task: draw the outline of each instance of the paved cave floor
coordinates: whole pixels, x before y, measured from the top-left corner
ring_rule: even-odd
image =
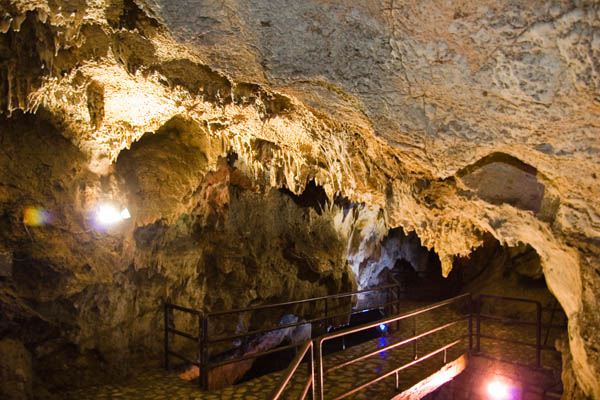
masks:
[[[238,399],[266,399],[282,376],[282,372],[272,373],[253,380],[215,391],[209,392],[202,390],[195,384],[179,379],[175,372],[168,372],[160,367],[145,371],[134,377],[118,383],[88,387],[59,394],[59,398],[66,399],[180,399],[213,400]],[[410,362],[413,358],[413,345],[407,345],[369,358],[358,363],[335,371],[325,377],[325,392],[327,398],[333,398],[343,393],[360,383],[365,382],[389,370],[394,366]],[[330,366],[393,342],[409,337],[412,332],[412,321],[402,321],[400,330],[385,337],[371,340],[325,357],[325,367]],[[535,364],[535,350],[503,345],[500,341],[482,340],[482,349],[488,356],[501,357],[525,364]],[[468,322],[465,321],[418,341],[418,354],[423,355],[468,333]],[[435,372],[443,365],[443,355],[439,354],[402,372],[400,376],[400,385],[402,390],[406,389]],[[535,341],[535,327],[525,327],[493,322],[482,325],[482,333],[492,334],[517,340]],[[459,318],[459,311],[449,307],[445,307],[416,317],[419,333]],[[350,399],[391,399],[395,393],[395,379],[393,375],[383,381],[347,398]],[[306,368],[301,366],[289,387],[284,394],[284,399],[297,399],[306,379]],[[543,366],[560,369],[561,362],[559,354],[543,352]],[[464,339],[460,344],[448,351],[447,361],[453,361],[468,350],[468,340]],[[427,305],[427,303],[410,301],[402,304],[402,311],[408,311]]]

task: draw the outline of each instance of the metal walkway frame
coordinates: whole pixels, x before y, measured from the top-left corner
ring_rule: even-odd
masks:
[[[283,329],[309,324],[313,326],[320,324],[325,324],[337,318],[348,318],[352,315],[371,310],[386,309],[393,315],[398,313],[401,299],[401,286],[397,284],[390,284],[369,289],[293,301],[215,312],[205,314],[200,311],[166,302],[164,308],[164,365],[167,370],[171,369],[170,357],[175,357],[187,363],[197,366],[200,371],[199,385],[205,389],[209,389],[209,375],[210,371],[221,366],[256,358],[290,349],[302,347],[304,343],[295,343],[218,362],[212,362],[209,356],[211,347],[219,343],[236,341],[240,341],[243,345],[255,336]],[[318,317],[287,324],[274,326],[227,335],[214,337],[210,336],[210,323],[221,316],[238,315],[251,312],[268,312],[278,308],[288,308],[300,305],[308,305],[321,310],[322,315]],[[197,343],[199,357],[186,356],[171,349],[170,335],[176,335]],[[197,333],[184,332],[173,327],[174,319],[171,314],[175,311],[186,313],[197,318]],[[374,293],[381,293],[394,300],[359,309],[353,309],[354,297]]]
[[[398,375],[401,371],[441,353],[444,353],[444,365],[448,362],[446,355],[449,349],[468,339],[468,353],[482,355],[481,338],[497,340],[516,346],[521,346],[534,349],[536,353],[536,363],[526,367],[542,368],[541,351],[558,351],[542,342],[542,330],[557,328],[564,329],[563,325],[541,323],[543,309],[540,302],[534,300],[482,294],[475,296],[468,293],[399,315],[401,288],[396,284],[366,290],[316,298],[220,312],[205,315],[195,310],[171,304],[165,304],[165,367],[170,368],[169,355],[177,357],[200,368],[200,383],[204,389],[208,389],[208,374],[211,369],[223,365],[259,357],[292,348],[300,348],[296,356],[290,364],[281,381],[270,397],[275,400],[281,397],[291,379],[305,359],[310,377],[305,384],[302,399],[311,393],[313,399],[326,400],[341,400],[392,375],[396,375],[396,389],[398,390]],[[208,338],[208,317],[234,314],[290,306],[305,303],[326,302],[325,311],[329,311],[327,304],[333,299],[345,298],[376,291],[388,292],[388,297],[393,296],[393,300],[364,309],[324,316],[300,322],[211,339]],[[279,347],[269,350],[216,363],[210,363],[208,357],[208,346],[215,343],[246,338],[250,336],[305,324],[326,321],[336,317],[348,316],[354,312],[386,307],[391,308],[395,315],[374,322],[329,333],[314,339]],[[467,311],[460,318],[417,334],[416,321],[413,326],[413,336],[366,353],[337,365],[324,367],[323,344],[328,341],[371,329],[382,324],[393,326],[403,320],[461,303],[466,305]],[[384,373],[377,377],[366,382],[358,383],[356,387],[332,399],[327,399],[324,390],[325,379],[328,373],[386,351],[412,344],[414,360]],[[491,320],[514,324],[536,326],[535,344],[489,335],[481,335],[481,325],[484,320]],[[530,303],[536,307],[536,321],[524,321],[481,313],[483,306],[489,300]],[[417,356],[417,344],[419,339],[451,327],[468,320],[468,333],[455,338],[422,356]],[[177,310],[199,316],[199,335],[195,336],[170,328],[170,310]],[[188,358],[169,349],[169,334],[175,334],[198,342],[200,354],[199,361]]]

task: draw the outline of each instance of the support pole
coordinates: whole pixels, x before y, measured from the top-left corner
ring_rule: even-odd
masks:
[[[164,364],[167,371],[171,370],[170,369],[169,350],[169,328],[170,322],[169,313],[170,309],[167,303],[165,303],[164,308]]]
[[[417,339],[413,341],[413,358],[415,361],[418,357],[417,350]],[[413,336],[416,336],[417,332],[417,328],[416,324],[417,324],[416,320],[416,316],[414,316],[413,319]]]
[[[443,364],[446,365],[447,363],[447,349],[444,349],[443,354]]]
[[[315,348],[314,341],[313,343],[310,347],[310,355],[309,353],[310,358],[308,361],[308,373],[312,380],[311,389],[311,400],[315,400],[317,399],[316,394],[316,390],[315,369],[315,355],[314,346]]]
[[[316,340],[317,350],[317,367],[318,371],[317,375],[318,393],[318,400],[324,400],[324,374],[323,359],[322,348],[323,342],[319,340]]]
[[[328,299],[326,296],[325,301],[325,332],[329,331],[328,330],[329,323],[328,314]]]
[[[208,390],[208,381],[209,375],[208,366],[209,362],[208,341],[208,316],[200,316],[199,321],[200,354],[200,384],[203,389]]]
[[[399,284],[397,282],[396,289],[396,315],[397,317],[400,313],[400,302],[401,288]],[[396,331],[399,332],[400,330],[400,320],[397,320],[396,323]]]
[[[558,301],[555,297],[551,312],[551,315],[548,324],[548,329],[547,329],[544,341],[544,346],[547,345],[548,338],[551,330],[552,329],[552,325],[554,318],[556,310],[557,312]]]

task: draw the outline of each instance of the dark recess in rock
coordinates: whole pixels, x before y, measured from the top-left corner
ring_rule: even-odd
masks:
[[[305,208],[312,208],[320,215],[329,201],[327,196],[323,188],[315,183],[314,180],[310,180],[307,184],[304,190],[300,195],[296,195],[286,188],[279,189],[280,192],[291,197],[292,200],[299,206]]]
[[[532,211],[536,213],[540,212],[544,200],[545,186],[537,180],[537,169],[505,153],[494,153],[483,158],[477,162],[459,171],[457,175],[466,185],[475,191],[479,197],[493,204],[507,203],[519,208]]]

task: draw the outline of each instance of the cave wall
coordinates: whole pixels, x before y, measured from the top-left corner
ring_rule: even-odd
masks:
[[[348,259],[354,274],[357,278],[359,289],[365,289],[371,287],[388,284],[390,281],[386,274],[393,271],[399,261],[403,260],[408,263],[415,273],[425,273],[428,269],[429,264],[436,261],[437,255],[426,248],[422,245],[417,235],[413,232],[406,233],[400,228],[385,230],[384,224],[380,222],[381,235],[377,235],[373,230],[356,231],[352,239],[348,253]],[[378,226],[371,223],[370,226]],[[441,271],[437,274],[441,276]]]
[[[203,130],[180,121],[172,121],[156,134],[144,138],[118,157],[113,174],[101,176],[81,170],[82,154],[58,133],[52,124],[38,117],[20,114],[3,123],[2,181],[4,186],[2,226],[3,274],[0,280],[2,307],[1,337],[15,338],[29,349],[39,390],[51,390],[118,378],[145,365],[158,365],[162,350],[162,306],[165,301],[209,312],[356,290],[355,278],[346,261],[348,243],[358,211],[331,204],[299,206],[292,192],[261,187],[241,173],[235,156],[213,158]],[[92,188],[102,188],[102,195],[130,206],[138,222],[123,221],[119,226],[100,230],[87,204],[99,200]],[[239,320],[218,320],[210,331],[220,335],[230,325],[256,329],[268,322],[278,322],[283,315],[245,315]],[[24,224],[24,216],[31,207],[48,217],[37,222]],[[194,332],[198,322],[178,317],[178,329]],[[209,172],[207,163],[213,160],[217,169]],[[36,172],[22,166],[36,166]]]
[[[489,234],[505,245],[528,244],[540,255],[545,280],[569,317],[570,378],[579,392],[600,399],[598,316],[600,214],[598,169],[599,7],[596,1],[543,0],[521,3],[499,0],[453,3],[410,1],[245,1],[163,0],[43,1],[8,0],[0,5],[4,14],[0,23],[1,209],[0,277],[4,335],[20,336],[37,361],[59,352],[78,367],[94,358],[112,365],[120,360],[114,348],[136,341],[131,314],[148,312],[141,332],[159,322],[147,311],[160,304],[156,298],[141,300],[138,312],[129,300],[142,284],[165,299],[174,292],[184,304],[228,305],[229,301],[197,280],[203,267],[216,264],[215,281],[247,269],[252,248],[236,248],[253,237],[230,227],[232,214],[255,218],[244,210],[231,214],[232,204],[277,210],[292,226],[302,214],[305,227],[290,234],[294,244],[269,236],[275,260],[256,255],[258,272],[272,279],[266,265],[281,262],[280,277],[291,276],[299,264],[305,275],[292,289],[294,295],[304,295],[306,281],[317,291],[351,287],[346,259],[361,285],[357,269],[393,227],[416,233],[423,245],[439,254],[444,274],[450,273],[455,257],[468,255]],[[111,200],[131,208],[133,216],[114,231],[96,232],[89,217],[100,200]],[[273,190],[283,188],[300,197],[309,181],[322,188],[332,205],[341,197],[357,207],[336,206],[325,212],[309,211]],[[106,349],[88,325],[100,320],[112,327]],[[204,228],[224,242],[199,245]],[[42,226],[24,224],[24,214],[41,219]],[[112,293],[123,300],[110,303],[104,293]],[[321,232],[329,242],[310,240]],[[243,302],[256,298],[249,289]],[[226,255],[244,253],[246,260]]]

